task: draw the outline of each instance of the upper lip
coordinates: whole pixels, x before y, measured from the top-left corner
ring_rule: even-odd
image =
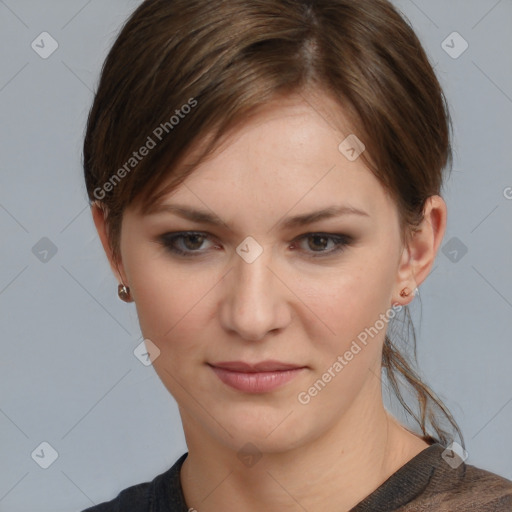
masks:
[[[272,360],[267,360],[256,363],[249,363],[241,361],[233,361],[210,363],[211,366],[228,370],[241,372],[252,373],[268,371],[281,371],[293,369],[303,368],[304,366]]]

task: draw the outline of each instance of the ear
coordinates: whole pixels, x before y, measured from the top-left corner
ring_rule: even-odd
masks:
[[[446,204],[440,196],[434,195],[428,198],[425,204],[423,212],[423,219],[416,231],[412,232],[412,238],[403,249],[398,269],[396,290],[394,295],[395,303],[406,305],[413,300],[416,288],[426,279],[434,263],[438,249],[445,234],[447,218],[447,209]],[[400,292],[407,287],[411,293],[406,297],[401,297]]]
[[[116,261],[113,251],[110,245],[108,234],[108,227],[107,223],[108,209],[104,204],[98,201],[94,201],[91,205],[91,211],[96,228],[111,268],[117,280],[121,283],[128,285],[124,271],[124,269],[121,261]]]

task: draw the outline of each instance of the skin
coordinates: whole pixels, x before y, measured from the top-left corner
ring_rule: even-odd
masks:
[[[408,305],[414,297],[401,298],[402,288],[416,289],[429,274],[446,227],[446,205],[439,195],[427,199],[423,222],[407,246],[401,245],[397,207],[360,158],[351,163],[337,148],[350,131],[339,131],[328,118],[341,109],[325,96],[312,102],[294,96],[264,108],[240,128],[164,200],[169,204],[181,204],[216,213],[226,225],[215,227],[185,220],[167,211],[144,217],[131,207],[124,214],[121,233],[121,261],[115,262],[109,247],[104,212],[94,205],[91,213],[116,278],[131,288],[143,335],[157,346],[161,354],[152,362],[157,374],[178,403],[189,452],[180,474],[186,504],[200,512],[224,510],[266,511],[349,510],[428,445],[424,440],[402,427],[382,406],[380,371],[384,328],[306,405],[296,399],[329,369],[364,329],[370,327],[395,304]],[[245,394],[223,384],[206,363],[239,360],[254,362],[268,359],[299,364],[307,369],[279,389],[263,394]],[[287,230],[276,225],[282,218],[322,209],[329,205],[350,205],[364,210],[369,216],[346,215]],[[180,248],[203,253],[201,257],[176,257],[157,240],[161,234],[197,230],[209,238],[177,242]],[[302,236],[313,233],[348,234],[354,238],[342,251],[321,257],[311,256],[334,249],[334,242]],[[254,238],[264,251],[253,263],[247,263],[235,250],[248,235]],[[254,444],[262,455],[256,464],[247,467],[236,455],[247,442]]]

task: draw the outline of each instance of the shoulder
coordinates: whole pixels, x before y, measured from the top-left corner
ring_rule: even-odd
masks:
[[[176,510],[183,509],[184,504],[179,478],[179,474],[181,466],[188,453],[185,453],[175,462],[173,466],[157,476],[152,480],[137,484],[126,488],[118,493],[116,497],[108,501],[103,502],[82,511],[83,512],[152,512],[160,501],[164,501],[166,505],[173,504],[177,506]]]
[[[461,458],[453,459],[453,450],[448,456],[447,449],[439,443],[435,443],[415,457],[398,472],[394,481],[395,485],[391,486],[391,493],[395,498],[392,509],[388,508],[389,503],[384,504],[383,510],[393,510],[404,512],[512,512],[512,481],[489,471],[467,464]]]
[[[471,506],[475,507],[479,507],[478,510],[493,512],[503,511],[512,512],[512,481],[483,469],[470,465],[464,465],[463,475],[458,484],[454,489],[454,494],[453,499],[457,500],[458,496],[466,496],[471,498]]]
[[[152,482],[146,482],[131,486],[121,491],[116,497],[109,501],[103,502],[92,507],[86,509],[81,512],[123,512],[128,510],[131,512],[150,512],[151,497],[150,488],[154,481]]]
[[[456,470],[451,469],[442,472],[432,479],[438,481],[434,485],[435,490],[429,499],[434,506],[433,510],[451,512],[465,512],[469,510],[474,510],[480,512],[512,512],[512,481],[486,470],[470,465],[463,464]]]

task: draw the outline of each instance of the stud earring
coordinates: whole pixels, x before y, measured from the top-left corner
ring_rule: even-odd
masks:
[[[411,294],[411,290],[407,287],[401,290],[400,295],[400,296],[404,298],[409,296]]]
[[[123,284],[119,284],[118,287],[118,294],[119,298],[125,302],[133,302],[133,298],[131,297],[130,288],[126,286]]]
[[[409,297],[411,294],[412,292],[412,296],[415,297],[418,293],[419,291],[417,287],[411,292],[410,288],[406,287],[400,292],[400,296],[404,298],[407,297]]]

